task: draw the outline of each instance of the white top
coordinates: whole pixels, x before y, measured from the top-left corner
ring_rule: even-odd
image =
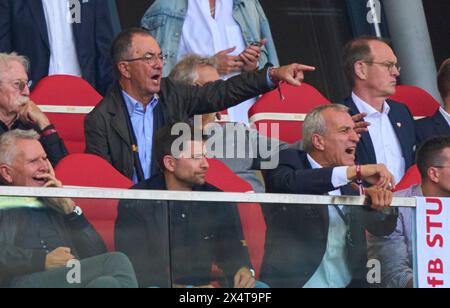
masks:
[[[209,0],[189,0],[187,14],[184,23],[177,57],[179,61],[188,54],[194,53],[203,56],[212,56],[223,50],[236,47],[236,50],[229,55],[238,55],[245,50],[246,46],[240,26],[233,17],[233,1],[229,0],[216,0],[215,14],[215,18],[211,17]]]
[[[333,206],[328,206],[329,218],[329,226],[326,250],[320,265],[309,281],[305,284],[304,288],[344,288],[348,286],[352,280],[352,274],[349,266],[349,262],[347,254],[347,244],[346,240],[347,232],[347,227],[345,223],[338,213],[337,209]],[[345,179],[339,173],[346,172],[348,167],[338,167],[333,170],[332,182],[335,187],[339,187],[345,185],[349,182],[345,174]],[[313,169],[318,169],[323,168],[312,157],[308,155],[308,159]],[[331,196],[341,196],[341,189],[327,193]],[[342,206],[338,206],[344,213],[347,209]]]
[[[440,107],[440,112],[446,120],[449,126],[450,126],[450,114],[446,112],[444,108]]]
[[[50,58],[49,71],[48,75],[62,74],[78,76],[81,77],[81,70],[77,55],[73,31],[71,17],[68,0],[42,0],[43,7],[46,20],[47,29],[50,48]]]
[[[389,118],[390,106],[384,101],[383,110],[381,113],[365,102],[354,93],[352,93],[352,97],[359,111],[359,112],[368,114],[365,120],[372,124],[369,127],[369,132],[375,151],[377,163],[385,165],[394,176],[396,183],[399,183],[405,174],[406,164],[403,155],[400,142]]]

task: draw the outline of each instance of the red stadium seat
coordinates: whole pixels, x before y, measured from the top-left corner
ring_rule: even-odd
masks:
[[[262,210],[259,204],[249,204],[238,204],[238,208],[245,240],[246,240],[251,262],[258,278],[264,254],[265,237],[266,231],[266,226]],[[210,167],[206,176],[207,182],[226,192],[249,192],[253,190],[252,186],[232,172],[227,166],[218,160],[214,159],[208,160]]]
[[[415,185],[421,184],[421,176],[419,171],[416,165],[414,165],[408,170],[402,179],[397,185],[395,189],[395,191],[399,191],[407,189],[412,186]]]
[[[66,157],[56,166],[55,171],[58,179],[66,186],[79,186],[109,188],[120,188],[127,189],[133,186],[133,182],[121,174],[106,161],[97,156],[88,154],[73,154]],[[109,251],[114,251],[114,231],[115,221],[117,217],[117,210],[118,200],[77,199],[75,201],[83,210],[86,217],[92,224],[103,239]]]
[[[79,77],[64,75],[54,75],[42,79],[36,86],[30,96],[31,100],[35,102],[47,115],[51,123],[55,125],[61,137],[65,142],[68,149],[69,153],[83,153],[85,149],[84,122],[85,115],[102,100],[102,96],[87,82]]]
[[[420,118],[433,116],[437,109],[441,106],[429,93],[422,89],[414,86],[408,86],[402,85],[396,87],[396,94],[390,97],[390,99],[403,103],[408,106],[408,107],[415,118]]]
[[[330,103],[320,92],[310,85],[303,83],[301,87],[296,87],[285,84],[281,85],[282,94],[285,98],[284,101],[281,100],[279,91],[276,89],[262,96],[249,111],[250,123],[254,123],[261,133],[270,137],[276,137],[270,129],[264,129],[264,124],[269,125],[275,123],[279,123],[279,139],[286,142],[294,143],[300,140],[302,136],[301,131],[301,126],[307,113],[317,106]]]

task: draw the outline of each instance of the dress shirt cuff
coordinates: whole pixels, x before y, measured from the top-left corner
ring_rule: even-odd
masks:
[[[332,176],[332,184],[336,189],[346,185],[352,181],[350,181],[348,180],[347,173],[348,167],[344,166],[342,167],[337,167],[333,169]]]

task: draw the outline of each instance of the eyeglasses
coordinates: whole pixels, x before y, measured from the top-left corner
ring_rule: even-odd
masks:
[[[21,91],[24,91],[26,87],[31,88],[33,82],[31,81],[17,80],[15,80],[11,82],[1,82],[0,80],[0,83],[8,83],[12,85],[15,88]]]
[[[167,57],[167,56],[161,54],[157,55],[152,53],[147,53],[145,56],[137,58],[123,60],[123,61],[128,62],[142,61],[146,62],[151,65],[154,65],[157,61],[157,60],[161,61],[163,65],[165,64]]]
[[[442,169],[446,168],[450,168],[450,165],[446,165],[448,166],[432,166],[435,168]]]
[[[390,62],[381,62],[367,61],[363,61],[364,63],[371,64],[376,64],[387,68],[390,73],[393,73],[393,70],[395,67],[400,74],[401,69],[402,69],[400,65],[398,63]]]

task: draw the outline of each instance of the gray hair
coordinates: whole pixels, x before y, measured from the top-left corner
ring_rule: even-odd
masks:
[[[215,57],[204,57],[192,54],[185,57],[178,63],[175,66],[172,70],[169,76],[173,81],[187,85],[192,85],[199,77],[198,73],[196,72],[196,68],[202,66],[210,66],[217,69],[217,63]]]
[[[17,154],[17,150],[16,145],[19,140],[38,140],[40,136],[36,131],[32,130],[21,130],[18,129],[7,132],[0,136],[0,164],[11,165],[16,158]]]
[[[308,113],[302,126],[302,137],[303,141],[304,149],[307,153],[311,153],[314,149],[314,146],[312,142],[312,138],[315,134],[323,136],[327,130],[327,124],[323,116],[323,113],[328,110],[332,110],[338,112],[342,112],[349,113],[349,108],[343,105],[337,104],[331,104],[327,105],[322,105],[315,108]]]
[[[3,73],[8,70],[9,70],[11,61],[12,62],[17,62],[21,64],[24,68],[26,72],[28,72],[30,64],[29,65],[29,60],[24,56],[18,55],[17,53],[13,52],[11,53],[0,53],[0,81],[4,80],[3,79]]]

